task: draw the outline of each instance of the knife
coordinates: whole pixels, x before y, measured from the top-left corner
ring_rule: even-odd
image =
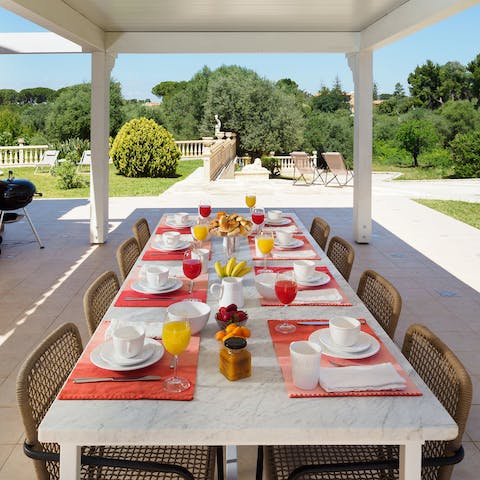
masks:
[[[316,326],[320,325],[323,326],[327,326],[329,325],[329,321],[328,320],[326,321],[313,321],[309,322],[305,321],[300,321],[294,322],[295,324],[300,325],[304,325],[308,326],[311,325]],[[367,324],[365,320],[359,320],[361,325]]]
[[[74,378],[73,382],[78,384],[81,383],[87,383],[108,382],[121,382],[144,381],[154,381],[163,380],[163,377],[157,376],[144,376],[140,377],[94,377]]]

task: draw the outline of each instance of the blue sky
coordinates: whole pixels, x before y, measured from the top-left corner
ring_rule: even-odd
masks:
[[[310,93],[315,93],[324,85],[331,87],[337,75],[346,91],[353,90],[352,76],[344,56],[337,54],[248,54],[225,55],[221,54],[195,55],[163,55],[119,55],[112,73],[114,79],[121,82],[123,95],[127,98],[149,99],[156,100],[150,89],[159,82],[169,80],[188,80],[205,65],[213,69],[223,65],[237,64],[255,70],[259,75],[275,81],[281,78],[291,78],[299,84],[300,88]],[[480,21],[480,4],[450,18],[374,52],[374,78],[381,93],[391,93],[396,82],[400,82],[408,89],[407,75],[428,59],[441,64],[451,61],[458,61],[465,65],[480,53],[479,29]],[[90,55],[83,54],[65,55],[0,55],[0,89],[11,88],[18,90],[30,87],[43,86],[55,89],[78,83],[90,81]],[[0,7],[0,32],[29,31],[43,31],[38,27]]]

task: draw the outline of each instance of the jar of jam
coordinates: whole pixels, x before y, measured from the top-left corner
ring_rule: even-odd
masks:
[[[251,353],[246,349],[247,341],[241,337],[230,337],[224,341],[224,347],[220,352],[219,367],[220,371],[228,380],[233,381],[248,377],[251,375]]]

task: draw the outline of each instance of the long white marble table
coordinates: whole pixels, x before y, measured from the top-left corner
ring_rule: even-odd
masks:
[[[244,278],[246,304],[252,336],[249,340],[249,349],[252,355],[252,377],[236,382],[229,382],[218,370],[218,357],[221,344],[213,338],[218,326],[213,317],[218,305],[209,295],[208,302],[212,307],[212,314],[206,327],[202,330],[195,397],[192,401],[55,400],[39,428],[39,439],[43,442],[57,442],[61,446],[61,480],[79,478],[80,445],[228,445],[313,444],[400,444],[400,479],[421,480],[421,445],[427,440],[448,440],[457,436],[457,426],[371,315],[322,251],[319,265],[327,265],[352,302],[352,307],[291,306],[288,311],[291,318],[327,318],[338,313],[365,318],[423,392],[423,396],[409,397],[399,396],[300,398],[293,399],[288,397],[267,327],[267,319],[280,318],[280,307],[262,307],[254,285],[253,272]],[[115,317],[143,321],[163,321],[165,308],[138,307],[120,308],[111,307],[104,318]],[[209,284],[218,280],[213,268],[213,261],[223,258],[221,239],[213,238],[213,259],[209,269]],[[237,258],[251,260],[246,238],[238,241]],[[180,262],[171,262],[170,267],[181,269]],[[304,228],[298,218],[293,215],[298,225]],[[275,261],[276,266],[290,263]],[[314,246],[315,241],[304,231]]]

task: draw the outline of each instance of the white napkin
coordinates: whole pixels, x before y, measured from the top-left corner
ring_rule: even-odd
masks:
[[[319,375],[321,387],[328,392],[342,392],[379,390],[404,390],[406,387],[406,381],[395,369],[391,363],[376,364],[378,365],[366,366],[334,367],[330,368],[321,367]]]
[[[298,303],[321,302],[339,302],[342,300],[342,296],[337,289],[333,288],[318,290],[302,290],[298,291],[295,299],[293,303]]]
[[[275,258],[313,258],[317,255],[316,254],[313,250],[301,250],[299,251],[290,250],[286,251],[281,251],[272,253],[272,257]]]

